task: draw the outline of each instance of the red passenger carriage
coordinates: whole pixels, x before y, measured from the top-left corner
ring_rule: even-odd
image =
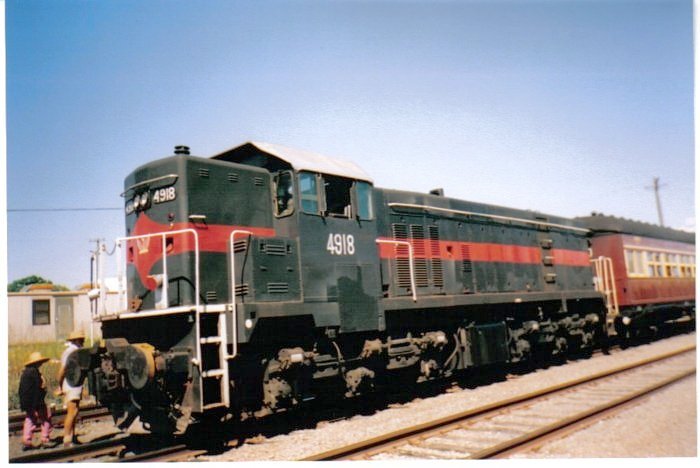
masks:
[[[611,259],[616,297],[619,313],[615,319],[615,328],[620,336],[627,337],[646,332],[656,332],[660,326],[682,320],[695,320],[695,234],[654,225],[608,216],[594,214],[590,217],[578,218],[592,230],[592,258],[606,257]]]

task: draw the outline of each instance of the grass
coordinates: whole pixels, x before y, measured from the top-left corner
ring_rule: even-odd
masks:
[[[57,376],[60,366],[60,357],[65,349],[65,342],[51,342],[49,343],[21,344],[13,345],[8,346],[8,410],[19,410],[19,397],[18,392],[20,377],[24,368],[24,364],[32,352],[39,351],[44,357],[48,357],[51,359],[40,367],[40,371],[46,380],[47,386],[47,392],[46,401],[47,405],[55,404],[58,409],[63,405],[62,397],[56,397],[52,394],[58,385]]]

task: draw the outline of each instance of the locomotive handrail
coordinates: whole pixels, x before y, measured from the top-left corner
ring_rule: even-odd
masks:
[[[236,291],[235,248],[234,243],[236,234],[246,234],[249,238],[253,236],[253,232],[246,230],[237,230],[232,231],[229,237],[231,274],[231,284],[230,293],[232,308],[232,353],[226,355],[227,359],[234,359],[237,355],[237,314]],[[246,245],[246,252],[249,246]]]
[[[608,319],[611,320],[619,314],[619,307],[613,266],[611,257],[600,256],[591,260],[597,281],[595,282],[596,290],[600,292],[605,296],[606,304],[608,311]]]
[[[199,312],[200,291],[199,270],[199,246],[198,233],[193,229],[184,229],[180,230],[153,233],[134,236],[121,237],[116,239],[116,246],[119,247],[118,272],[119,290],[123,300],[122,304],[123,310],[128,310],[126,302],[126,287],[123,283],[123,279],[125,274],[122,270],[123,259],[121,257],[121,249],[122,243],[130,241],[138,241],[138,239],[149,239],[153,237],[162,237],[162,243],[163,277],[161,282],[162,294],[160,304],[155,305],[155,309],[167,308],[169,303],[168,296],[167,255],[167,237],[172,236],[186,234],[192,234],[195,242],[195,309]]]
[[[588,229],[536,220],[531,220],[520,218],[490,214],[445,208],[423,205],[391,202],[391,203],[386,204],[391,208],[399,207],[417,209],[438,211],[467,216],[477,216],[489,218],[497,220],[521,222],[521,223],[552,227],[561,229],[570,230],[587,233],[591,230]]]
[[[415,303],[417,300],[415,281],[414,264],[413,247],[411,243],[407,241],[394,240],[384,239],[377,239],[375,243],[380,243],[399,245],[404,245],[408,247],[409,253],[409,271],[411,286],[412,298]]]

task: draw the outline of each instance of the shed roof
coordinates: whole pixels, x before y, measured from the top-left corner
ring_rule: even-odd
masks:
[[[261,152],[286,163],[297,171],[303,170],[372,182],[371,177],[361,168],[353,162],[333,158],[308,151],[295,149],[275,144],[260,142],[248,142],[211,158],[214,159],[253,165],[270,169],[271,165],[269,160],[259,158]]]

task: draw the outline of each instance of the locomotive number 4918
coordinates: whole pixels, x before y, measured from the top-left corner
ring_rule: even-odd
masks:
[[[153,196],[153,203],[161,203],[174,200],[176,198],[176,194],[175,187],[165,188],[159,189],[154,191]]]
[[[352,234],[338,234],[330,233],[328,237],[327,248],[331,255],[354,255],[355,251],[354,238]]]

